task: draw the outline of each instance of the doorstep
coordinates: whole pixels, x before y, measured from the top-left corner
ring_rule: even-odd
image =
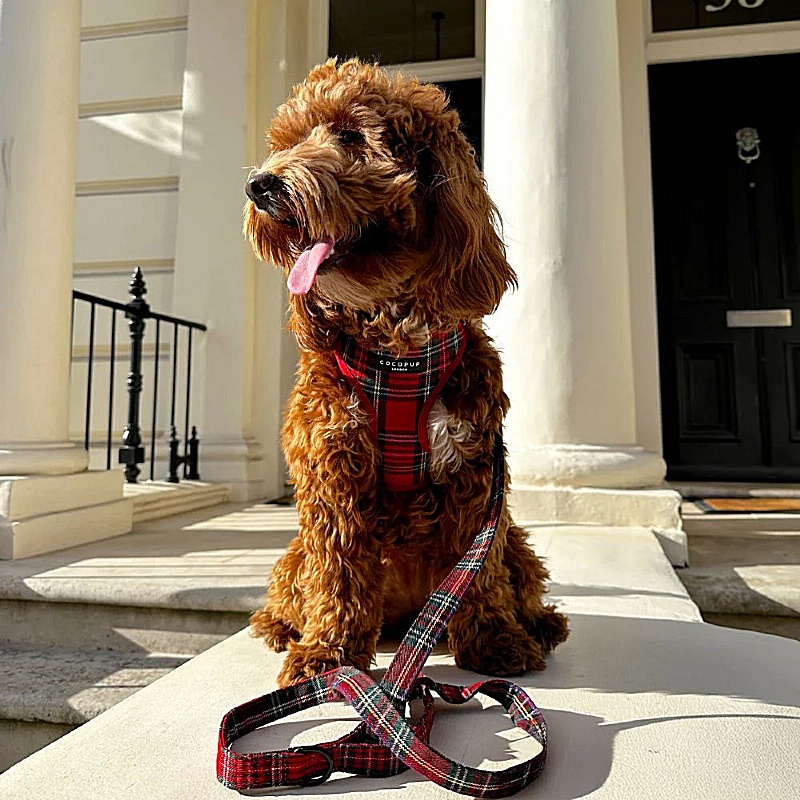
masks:
[[[670,481],[669,485],[685,499],[719,498],[778,497],[800,498],[800,483],[766,483],[723,481],[719,482],[703,481]]]

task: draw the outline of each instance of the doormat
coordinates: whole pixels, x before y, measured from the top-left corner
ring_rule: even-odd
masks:
[[[747,497],[743,498],[707,498],[693,501],[697,508],[706,513],[773,513],[787,512],[800,513],[800,498],[794,497],[790,498],[772,497]]]

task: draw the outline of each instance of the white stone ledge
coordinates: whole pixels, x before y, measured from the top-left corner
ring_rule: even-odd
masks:
[[[123,497],[123,475],[121,471],[102,471],[98,470],[67,475],[51,476],[10,477],[0,478],[0,516],[6,521],[12,521],[115,501]]]
[[[0,560],[21,559],[127,533],[132,527],[133,501],[122,497],[122,473],[115,471],[87,471],[68,475],[33,475],[0,478]]]
[[[535,486],[515,483],[509,494],[509,505],[516,519],[539,525],[554,524],[592,526],[608,529],[646,528],[655,532],[672,566],[686,566],[688,562],[688,546],[680,514],[681,497],[676,491],[661,488],[633,489],[557,486]]]
[[[517,484],[512,487],[509,497],[509,504],[517,518],[541,523],[556,522],[577,525],[593,524],[602,526],[641,527],[665,529],[681,529],[680,494],[668,489],[615,489],[551,486],[529,486]]]
[[[673,800],[677,797],[780,798],[796,797],[796,777],[800,772],[800,701],[796,679],[800,642],[703,624],[650,533],[555,528],[535,531],[534,539],[554,575],[553,595],[571,615],[572,635],[549,659],[548,670],[519,680],[543,711],[549,726],[550,758],[542,778],[520,794],[519,798],[640,798]],[[231,800],[237,796],[216,782],[214,770],[218,726],[223,714],[232,706],[273,689],[281,660],[242,631],[1,775],[0,796],[8,798],[78,800],[113,797],[117,800]],[[433,745],[469,764],[504,762],[525,749],[525,740],[508,736],[503,716],[471,706],[444,710],[434,730]],[[277,790],[294,798],[328,796],[434,798],[454,797],[410,772],[385,780],[334,776],[324,788]],[[333,703],[253,734],[251,748],[278,748],[327,739],[348,728],[352,716],[345,706]],[[441,652],[430,659],[426,672],[436,679],[467,684],[477,677],[454,667],[449,656]],[[377,666],[386,667],[394,646],[382,645]]]
[[[145,574],[143,569],[118,570],[118,575],[75,577],[68,575],[39,576],[0,575],[0,600],[44,601],[58,603],[83,603],[193,611],[234,612],[250,613],[262,604],[267,582],[267,566],[256,578],[246,575],[227,579],[229,586],[204,585],[203,576],[193,575],[177,576],[166,574],[164,581]],[[213,563],[209,569],[215,570]]]
[[[0,559],[20,559],[124,534],[130,531],[132,526],[133,505],[131,500],[120,499],[115,501],[29,518],[15,522],[0,522]]]

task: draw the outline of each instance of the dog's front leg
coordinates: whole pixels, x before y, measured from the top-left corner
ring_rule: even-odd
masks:
[[[495,676],[513,676],[523,674],[530,670],[542,670],[546,668],[545,655],[546,649],[523,626],[518,613],[515,595],[509,570],[505,563],[510,519],[505,509],[500,520],[493,545],[474,581],[448,626],[448,641],[457,665],[464,669]],[[541,582],[532,588],[540,595],[531,599],[531,603],[538,602],[545,589]]]
[[[303,627],[300,639],[288,641],[286,658],[278,677],[279,684],[286,685],[306,677],[310,677],[342,665],[350,665],[367,670],[374,657],[382,620],[382,588],[384,571],[377,543],[366,527],[360,514],[342,498],[317,498],[298,501],[301,520],[300,534],[305,555],[301,578],[303,601]]]
[[[299,622],[300,639],[287,641],[287,656],[278,678],[282,686],[345,664],[366,670],[374,657],[382,620],[382,600],[384,573],[379,543],[373,532],[376,491],[376,454],[367,429],[344,424],[351,416],[344,397],[341,403],[327,406],[296,402],[302,413],[289,414],[284,432],[287,457],[295,484],[299,520],[298,551],[303,556],[293,579],[295,600],[300,594],[302,607]],[[301,418],[303,425],[291,425],[293,419]]]

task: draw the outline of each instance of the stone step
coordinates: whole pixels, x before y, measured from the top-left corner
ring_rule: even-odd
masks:
[[[107,650],[119,653],[174,653],[189,657],[200,653],[248,625],[248,613],[241,611],[225,611],[179,608],[167,608],[112,604],[107,602],[51,602],[34,599],[6,599],[0,599],[0,643],[13,643],[32,647],[85,648]]]
[[[229,490],[227,484],[206,483],[199,481],[183,481],[177,484],[164,481],[146,481],[136,484],[124,484],[124,497],[133,499],[133,521],[134,525],[222,504],[227,501]]]
[[[249,614],[261,605],[269,570],[292,536],[297,514],[291,509],[259,507],[243,513],[240,506],[226,506],[220,509],[193,510],[190,514],[137,525],[134,533],[88,545],[0,565],[0,641],[36,646],[113,649],[122,652],[167,652],[194,655],[247,626]],[[231,549],[231,537],[236,537],[237,549]],[[239,524],[246,529],[242,534],[234,530]]]
[[[670,482],[671,488],[680,493],[682,497],[687,499],[718,498],[777,497],[785,497],[800,498],[800,484],[794,483],[765,483],[731,482],[672,481]]]
[[[127,694],[246,627],[249,614],[262,603],[268,573],[297,530],[297,517],[294,508],[238,504],[198,509],[197,486],[138,484],[132,491],[162,510],[174,501],[164,501],[167,495],[191,496],[190,512],[134,525],[134,532],[111,539],[0,564],[0,771],[59,738]],[[205,491],[205,498],[222,497],[217,486]]]
[[[0,574],[0,641],[35,647],[92,648],[128,653],[170,652],[192,657],[247,626],[249,613],[260,604],[267,570],[257,570],[249,586],[240,588],[228,579],[220,580],[221,565],[232,557],[219,553],[224,544],[224,534],[193,529],[185,535],[185,544],[177,548],[166,543],[162,527],[171,525],[171,519],[136,526],[142,533],[123,536],[90,545],[18,561],[4,562]],[[188,519],[199,519],[215,512],[193,509]]]
[[[683,519],[689,542],[690,568],[678,571],[679,577],[707,621],[731,627],[751,629],[800,639],[800,518],[796,515],[772,514],[686,514]]]
[[[127,652],[123,653],[98,650],[37,647],[5,643],[0,645],[0,772],[143,688],[187,661],[184,655]]]
[[[647,531],[554,526],[533,531],[536,548],[552,572],[552,598],[571,619],[571,638],[548,656],[548,669],[514,679],[545,712],[551,754],[540,782],[514,797],[619,799],[710,798],[788,800],[796,797],[800,764],[797,666],[800,646],[792,641],[703,624],[653,536]],[[193,660],[0,776],[0,798],[30,798],[142,800],[235,800],[236,795],[218,783],[212,767],[221,716],[234,706],[273,689],[282,658],[242,632]],[[431,743],[440,752],[463,763],[496,771],[531,755],[531,740],[512,727],[506,716],[485,709],[475,700],[457,707],[438,703]],[[353,729],[354,712],[341,703],[329,703],[260,729],[238,743],[238,751],[271,750],[326,741]],[[371,800],[456,797],[409,771],[391,778],[333,777],[325,786],[257,791],[251,793],[308,800],[337,797]],[[424,672],[439,682],[470,685],[483,677],[458,669],[443,649],[430,657]],[[235,538],[228,527],[228,547],[252,548],[252,539],[245,529],[259,513],[239,516],[242,527]],[[395,652],[395,643],[380,644],[376,667],[385,669]]]
[[[739,568],[730,572],[721,570],[709,571],[689,569],[680,572],[679,576],[693,601],[697,604],[705,618],[709,614],[724,614],[800,618],[800,566],[763,565]]]
[[[750,630],[800,641],[800,616],[793,617],[734,614],[721,614],[707,613],[702,615],[707,623],[743,630]]]
[[[777,536],[794,537],[800,542],[800,515],[789,513],[703,513],[692,504],[685,502],[682,510],[684,531],[695,540],[699,537],[712,537],[720,539],[731,537],[737,537],[764,540]]]

